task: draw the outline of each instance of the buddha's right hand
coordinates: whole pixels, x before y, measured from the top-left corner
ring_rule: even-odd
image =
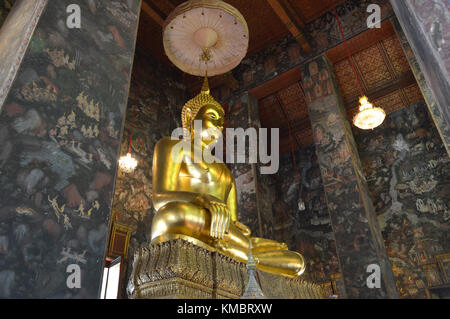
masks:
[[[251,234],[251,230],[247,226],[243,224],[238,221],[235,221],[234,224],[243,234],[244,236],[248,236],[248,238]]]
[[[222,239],[226,233],[228,233],[231,221],[231,216],[228,208],[226,204],[220,202],[214,201],[209,201],[205,207],[210,211],[211,215],[211,223],[210,234],[213,238]]]

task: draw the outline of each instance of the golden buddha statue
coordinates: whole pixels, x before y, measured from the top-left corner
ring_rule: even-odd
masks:
[[[205,149],[216,140],[205,134],[209,129],[223,130],[225,113],[222,107],[210,94],[206,76],[201,93],[186,103],[182,111],[183,128],[191,134],[191,139],[178,140],[167,137],[160,140],[155,147],[153,162],[153,204],[157,212],[152,224],[151,234],[152,244],[181,238],[200,246],[215,250],[241,262],[247,263],[250,244],[251,241],[253,255],[256,260],[258,268],[266,272],[294,278],[301,275],[305,269],[305,263],[301,254],[288,250],[286,244],[262,238],[251,237],[251,230],[237,220],[237,201],[235,181],[225,163],[214,162],[210,164],[203,161],[193,161],[193,155],[196,148]],[[195,132],[194,127],[194,120],[201,120],[201,146],[194,143]],[[173,148],[179,143],[189,143],[186,148]]]

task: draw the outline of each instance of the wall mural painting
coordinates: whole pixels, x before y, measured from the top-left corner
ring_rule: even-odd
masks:
[[[345,132],[339,111],[339,107],[338,102],[328,68],[325,59],[321,58],[308,64],[305,70],[303,80],[304,85],[306,102],[308,102],[309,114],[313,127],[314,138],[319,156],[320,166],[322,170],[322,176],[325,184],[342,183],[350,182],[354,180],[354,175],[349,149],[345,137]]]
[[[436,262],[434,255],[450,251],[450,199],[448,195],[450,191],[450,160],[429,114],[425,103],[421,102],[389,115],[382,126],[372,131],[354,130],[364,170],[392,266],[396,277],[397,287],[402,297],[415,298],[426,298],[425,289],[426,278],[421,269],[422,265]]]
[[[370,203],[367,187],[362,177],[362,169],[357,161],[352,159],[352,154],[357,155],[356,145],[351,135],[350,126],[342,117],[346,116],[333,84],[334,80],[326,58],[322,57],[311,62],[303,68],[302,74],[310,118],[312,125],[317,154],[336,243],[336,247],[348,297],[359,298],[383,298],[387,296],[387,289],[381,289],[376,290],[366,288],[364,278],[365,271],[360,265],[387,263],[388,259],[382,243],[382,239],[374,229],[377,227],[373,207],[362,202]],[[387,268],[385,275],[389,276],[393,274]],[[396,289],[392,286],[387,288],[391,290]]]
[[[269,175],[264,175],[258,174],[257,180],[258,190],[258,196],[262,226],[262,233],[264,238],[274,238],[274,232],[275,234],[274,225],[274,219],[272,207],[273,203],[275,200],[275,192],[270,179]],[[259,170],[257,164],[257,173]]]
[[[276,194],[272,206],[274,218],[274,239],[287,243],[290,249],[302,253],[305,257],[307,264],[305,276],[314,282],[321,283],[330,280],[330,275],[339,272],[339,268],[334,239],[319,167],[314,144],[295,151],[296,166],[300,173],[301,179],[294,172],[292,155],[289,153],[282,155],[280,162],[280,170],[276,178],[277,182],[273,184]],[[299,196],[304,201],[306,210],[300,211],[298,207]]]
[[[238,199],[238,220],[249,227],[254,235],[259,234],[259,228],[257,204],[257,195],[256,197],[257,187],[254,175],[254,171],[252,165],[248,163],[239,163],[229,164],[230,170],[235,179]],[[231,128],[249,128],[249,108],[248,95],[244,93],[243,95],[236,97],[229,103],[230,107],[226,117],[227,126]],[[235,151],[237,148],[237,138],[232,142],[227,140],[226,143],[232,143]],[[248,155],[248,143],[245,148]]]
[[[0,298],[96,298],[99,290],[112,198],[112,192],[120,141],[123,115],[125,111],[140,1],[110,1],[80,2],[83,15],[83,28],[76,31],[66,28],[66,8],[73,0],[63,0],[49,3],[36,29],[21,67],[0,115],[0,191],[2,195],[0,199]],[[69,264],[77,264],[81,269],[81,289],[69,289],[66,283],[68,274],[65,270]]]
[[[337,11],[343,27],[345,36],[348,39],[368,29],[367,28],[366,21],[369,15],[367,12],[367,7],[371,4],[377,4],[380,6],[382,15],[382,20],[392,15],[392,8],[388,0],[375,1],[369,0],[350,0],[337,7]],[[323,52],[341,43],[342,41],[342,37],[337,27],[334,12],[331,10],[305,26],[305,31],[312,46],[319,53]]]
[[[135,57],[133,74],[130,91],[124,132],[120,152],[121,156],[128,152],[133,116],[133,107],[137,98],[135,120],[131,150],[132,155],[138,160],[138,165],[135,171],[127,174],[118,169],[113,205],[113,217],[115,221],[128,226],[132,229],[127,257],[124,262],[126,274],[122,286],[122,296],[126,298],[126,284],[131,271],[131,267],[127,267],[130,260],[136,250],[149,243],[152,220],[155,213],[152,202],[152,161],[155,144],[162,138],[171,135],[173,129],[181,126],[181,114],[183,89],[181,74],[173,73],[139,51]]]
[[[447,195],[450,190],[450,161],[426,107],[423,102],[387,115],[384,125],[372,131],[353,130],[373,203],[375,207],[389,257],[397,283],[397,288],[402,298],[426,298],[425,290],[426,278],[421,269],[422,265],[435,263],[434,255],[449,251],[450,245],[449,237],[450,201]],[[319,167],[314,145],[296,151],[297,165],[303,179],[297,180],[293,171],[291,154],[282,155],[278,177],[278,182],[271,185],[275,190],[275,199],[272,206],[274,218],[274,239],[286,242],[291,249],[299,251],[306,256],[308,271],[304,274],[317,282],[329,281],[332,274],[339,272],[339,264]],[[301,183],[301,193],[307,209],[303,212],[298,210],[298,183]],[[323,141],[328,146],[333,139],[331,135]]]
[[[246,163],[236,163],[228,165],[235,179],[238,199],[238,219],[251,229],[253,236],[257,236],[267,238],[273,238],[273,226],[272,203],[274,195],[273,190],[270,185],[269,176],[259,174],[259,164],[250,164],[247,157]],[[246,129],[252,127],[258,130],[261,126],[258,110],[257,100],[252,97],[248,93],[244,93],[236,98],[236,95],[231,101],[231,106],[229,111],[226,115],[226,126],[232,128],[242,128]],[[237,138],[233,143],[235,151],[237,149]],[[246,142],[246,154],[249,154],[249,146]],[[232,143],[228,140],[227,143]]]
[[[426,81],[425,77],[422,71],[411,47],[397,19],[393,19],[392,23],[396,31],[399,40],[401,44],[406,57],[407,57],[408,61],[423,95],[433,119],[437,126],[437,128],[447,149],[447,152],[450,156],[450,127],[446,123],[446,116],[443,110],[437,105],[432,92]],[[450,63],[448,63],[449,67]]]
[[[430,0],[423,1],[419,0],[412,0],[407,3],[413,13],[414,12],[428,38],[428,40],[431,44],[435,54],[439,55],[447,72],[447,77],[450,76],[450,56],[448,53],[450,49],[450,34],[445,30],[448,30],[450,26],[450,20],[448,17],[450,10],[450,5],[448,1]]]
[[[244,59],[239,66],[232,71],[234,78],[239,81],[239,89],[233,94],[241,94],[240,92],[257,86],[295,67],[300,66],[306,62],[334,47],[341,43],[342,41],[333,12],[330,11],[305,26],[306,34],[313,50],[309,52],[303,52],[296,40],[290,35],[259,51]],[[367,29],[367,25],[365,22],[369,14],[366,9],[369,4],[380,4],[382,16],[381,20],[383,21],[393,16],[393,10],[388,0],[351,0],[337,7],[338,15],[344,27],[344,31],[347,39],[356,36]],[[220,101],[224,101],[233,98],[226,89],[215,89],[220,95]]]
[[[253,171],[250,165],[240,164],[242,165],[235,164],[233,168],[232,167],[232,172],[235,177],[236,186],[237,190],[238,204],[238,219],[247,226],[251,229],[253,234],[256,234],[258,231],[257,208],[256,203],[256,186],[254,178]]]

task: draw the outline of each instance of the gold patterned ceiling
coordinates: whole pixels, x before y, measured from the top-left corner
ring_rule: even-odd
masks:
[[[390,23],[383,23],[381,30],[368,31],[350,40],[349,44],[359,77],[364,90],[373,104],[384,109],[387,114],[423,100],[422,95],[412,73],[399,41]],[[312,130],[308,116],[307,108],[299,82],[296,80],[278,91],[262,98],[259,102],[261,123],[263,127],[279,127],[281,140],[280,149],[281,153],[289,152],[291,148],[289,124],[291,128],[294,148],[303,147],[313,142]],[[328,59],[332,62],[341,94],[348,113],[348,117],[352,119],[357,109],[359,95],[355,78],[343,46],[343,44],[327,52]]]
[[[364,91],[375,105],[384,109],[387,114],[391,113],[399,109],[418,102],[423,99],[400,43],[393,29],[391,34],[385,33],[387,37],[368,47],[359,52],[353,54],[356,69],[360,79]],[[347,108],[349,116],[352,118],[357,108],[359,95],[356,80],[353,73],[348,59],[332,61],[342,97]],[[333,52],[329,52],[328,57],[334,58]],[[390,22],[385,28],[391,29]]]

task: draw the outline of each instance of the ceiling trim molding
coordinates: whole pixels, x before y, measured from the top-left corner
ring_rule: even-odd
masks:
[[[391,22],[389,20],[382,22],[381,28],[368,29],[368,30],[350,39],[347,39],[347,43],[351,54],[352,55],[356,54],[386,39],[395,35],[395,31]],[[335,64],[349,58],[343,42],[337,46],[325,52],[325,54],[328,58],[332,64]]]
[[[302,49],[306,52],[311,51],[311,47],[309,43],[298,22],[294,21],[300,19],[296,16],[292,16],[293,14],[292,9],[287,8],[278,0],[267,0],[268,4],[271,6],[273,10],[277,15],[300,45]]]
[[[141,7],[143,12],[147,15],[154,21],[159,25],[162,27],[164,25],[164,21],[166,21],[154,10],[146,1],[142,1],[142,3]]]
[[[275,93],[288,86],[297,82],[301,81],[301,71],[299,67],[296,67],[288,71],[248,91],[250,95],[251,95],[257,99],[261,99]]]

